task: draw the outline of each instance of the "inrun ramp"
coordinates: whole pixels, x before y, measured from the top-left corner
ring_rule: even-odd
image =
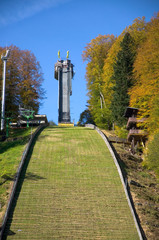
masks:
[[[16,192],[12,208],[4,233],[4,239],[27,239],[32,240],[37,239],[74,240],[79,239],[86,240],[98,239],[115,240],[119,239],[124,240],[134,240],[139,239],[135,225],[125,194],[118,172],[111,155],[105,143],[99,134],[94,130],[86,128],[72,127],[68,128],[52,127],[47,127],[39,136],[33,149],[32,153],[28,158],[22,172],[18,188]]]

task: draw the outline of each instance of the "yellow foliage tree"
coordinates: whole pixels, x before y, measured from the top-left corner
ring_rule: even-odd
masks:
[[[143,43],[138,50],[137,56],[134,65],[134,73],[136,81],[129,93],[130,95],[130,106],[140,108],[141,112],[140,113],[141,117],[149,117],[147,123],[148,130],[151,132],[155,130],[154,128],[155,126],[152,127],[152,123],[154,120],[155,113],[159,112],[153,109],[156,109],[156,102],[158,98],[159,84],[159,12],[156,17],[153,17],[146,27],[146,39]]]
[[[112,77],[114,73],[113,66],[117,59],[117,55],[118,53],[121,49],[120,45],[126,32],[129,32],[134,40],[134,52],[136,52],[136,50],[145,39],[146,32],[145,31],[145,25],[146,27],[145,19],[143,16],[142,18],[138,18],[134,20],[133,24],[124,30],[118,37],[112,46],[109,50],[107,57],[105,60],[103,70],[103,76],[102,74],[103,82],[103,86],[102,84],[103,89],[102,89],[104,96],[107,108],[110,109],[110,117],[111,119],[111,110],[110,108],[112,99],[113,90],[114,82],[115,82],[112,78]]]
[[[89,106],[89,110],[90,110],[94,120],[97,125],[103,125],[101,124],[105,122],[105,117],[107,114],[105,106],[105,101],[104,96],[102,92],[103,79],[102,77],[103,71],[104,61],[107,57],[108,52],[113,43],[114,43],[115,39],[114,35],[100,35],[93,39],[92,39],[90,43],[88,43],[83,52],[82,56],[84,61],[88,61],[86,69],[86,75],[88,94],[89,98],[88,102]]]

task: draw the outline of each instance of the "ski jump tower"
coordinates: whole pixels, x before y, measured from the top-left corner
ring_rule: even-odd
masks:
[[[59,81],[58,84],[59,85],[58,92],[58,125],[66,125],[64,124],[70,125],[74,125],[71,123],[70,112],[70,97],[72,94],[72,79],[74,75],[73,66],[74,68],[74,66],[68,58],[69,52],[67,52],[67,58],[68,59],[64,60],[59,59],[55,65],[55,69],[54,73],[55,79]],[[58,51],[58,55],[60,59],[60,54]]]

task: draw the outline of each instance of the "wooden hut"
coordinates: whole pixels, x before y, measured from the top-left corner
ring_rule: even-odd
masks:
[[[137,118],[137,117],[139,110],[140,109],[136,108],[127,107],[126,111],[125,112],[124,117],[128,118],[127,125],[127,130],[129,131],[128,136],[128,141],[131,142],[131,150],[134,155],[135,151],[135,147],[139,144],[142,144],[144,146],[147,139],[147,132],[143,129],[142,128],[140,123],[142,123],[147,119],[145,118]]]

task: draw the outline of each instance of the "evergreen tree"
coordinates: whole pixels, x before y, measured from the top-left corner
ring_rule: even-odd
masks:
[[[114,80],[115,84],[113,88],[113,93],[111,107],[112,111],[112,115],[113,121],[114,121],[120,126],[122,126],[125,122],[124,116],[124,112],[127,106],[129,106],[129,98],[128,91],[131,86],[132,86],[133,78],[133,68],[134,58],[135,54],[133,46],[134,44],[133,38],[131,37],[130,33],[127,32],[124,37],[122,42],[121,43],[121,50],[118,52],[117,59],[114,65],[113,64],[114,73],[112,77],[112,80]]]
[[[141,17],[143,18],[138,18],[133,21],[133,24],[128,27],[125,28],[121,34],[120,34],[112,45],[108,52],[107,57],[104,61],[103,72],[102,77],[103,81],[102,86],[102,93],[104,97],[107,113],[107,114],[103,116],[107,116],[107,122],[112,123],[112,115],[111,106],[113,90],[113,86],[115,85],[114,79],[112,79],[112,74],[113,76],[114,72],[113,66],[117,59],[117,55],[120,50],[121,50],[121,46],[120,46],[126,33],[129,32],[131,35],[134,41],[133,48],[138,50],[145,40],[146,36],[146,31],[147,33],[146,26],[145,17]],[[111,127],[111,124],[108,125]],[[103,110],[105,110],[104,107]]]

